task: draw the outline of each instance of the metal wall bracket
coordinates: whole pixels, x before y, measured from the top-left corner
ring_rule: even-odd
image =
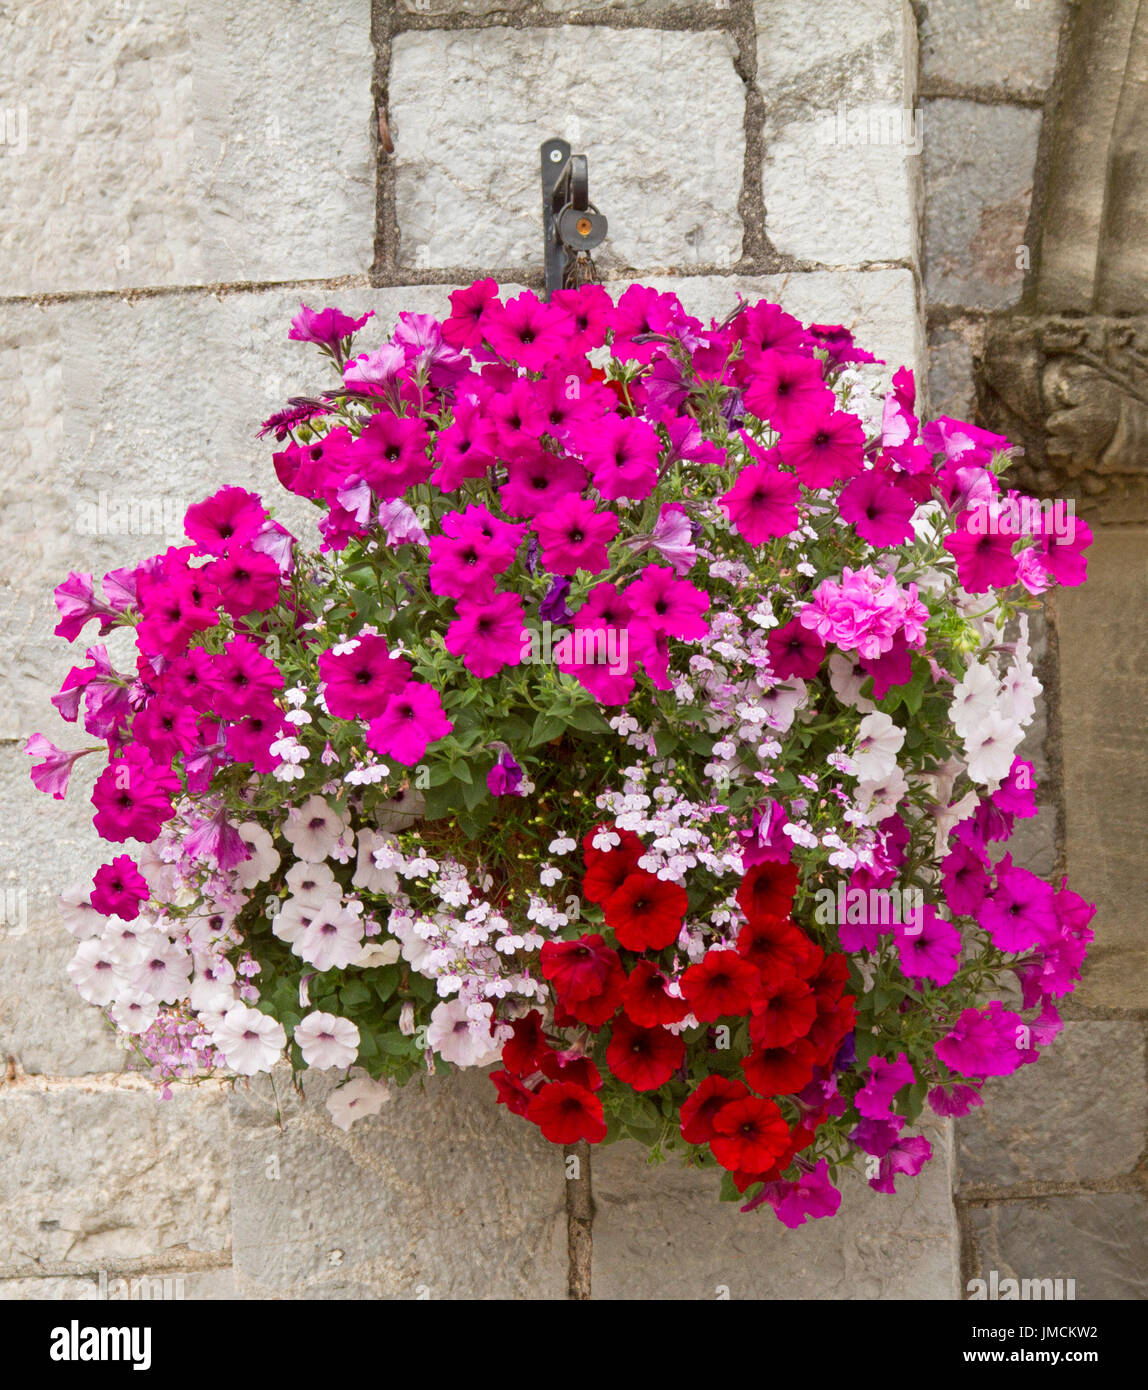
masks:
[[[607,220],[588,200],[588,161],[586,155],[572,155],[570,143],[554,137],[541,145],[541,163],[545,265],[545,298],[549,299],[556,290],[570,287],[590,277],[583,272],[589,267],[589,251],[604,242],[607,232]]]

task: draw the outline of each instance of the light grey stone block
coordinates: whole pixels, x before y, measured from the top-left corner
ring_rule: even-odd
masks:
[[[314,1073],[305,1078],[305,1100],[293,1091],[288,1068],[236,1090],[230,1103],[235,1271],[240,1297],[327,1299],[563,1298],[566,1285],[565,1182],[561,1151],[547,1144],[535,1128],[496,1105],[494,1088],[485,1073],[466,1072],[400,1087],[377,1115],[360,1120],[346,1133],[334,1126],[323,1102],[334,1081]]]
[[[275,0],[254,0],[239,7],[211,0],[47,0],[34,6],[8,6],[0,17],[0,47],[5,55],[4,112],[13,111],[15,138],[0,154],[0,292],[9,295],[222,281],[322,277],[366,271],[372,255],[375,197],[370,84],[373,66],[369,6],[361,0],[298,0],[286,9]]]
[[[915,261],[918,253],[917,214],[921,133],[915,98],[916,28],[906,0],[863,0],[851,6],[847,23],[838,12],[813,0],[777,5],[771,0],[757,0],[758,63],[757,78],[766,106],[763,182],[767,235],[777,252],[801,260],[842,267],[887,261]]]
[[[1060,26],[1068,7],[1067,0],[1040,0],[1019,4],[1014,0],[930,0],[921,7],[920,42],[923,79],[944,84],[946,88],[993,89],[1027,98],[1042,96],[1051,82],[1055,66]]]
[[[627,1141],[594,1152],[592,1169],[596,1214],[594,1230],[594,1297],[601,1299],[952,1299],[957,1297],[958,1247],[952,1201],[952,1160],[948,1123],[923,1130],[934,1146],[934,1156],[916,1179],[899,1178],[897,1195],[874,1193],[858,1173],[843,1174],[841,1207],[833,1218],[809,1221],[792,1231],[782,1226],[768,1206],[749,1213],[717,1201],[718,1178],[713,1171],[691,1170],[670,1162],[651,1170],[640,1147]]]
[[[985,1085],[983,1106],[957,1122],[960,1183],[1006,1185],[1035,1180],[1062,1182],[1109,1179],[1132,1172],[1144,1147],[1148,1117],[1144,1087],[1145,1047],[1143,1025],[1133,1022],[1069,1021],[1058,1039],[1041,1053],[1039,1062],[1004,1078],[991,1078]]]
[[[423,269],[541,264],[539,148],[544,139],[561,135],[589,157],[591,199],[609,219],[609,239],[593,256],[600,269],[733,265],[741,254],[742,223],[738,212],[744,157],[744,87],[735,70],[730,38],[721,32],[565,27],[519,30],[497,27],[468,31],[402,33],[393,39],[389,97],[401,266]]]
[[[1090,1194],[995,1202],[968,1210],[976,1260],[974,1277],[987,1280],[994,1269],[999,1279],[1073,1279],[1076,1300],[1113,1299],[1143,1301],[1148,1295],[1148,1203],[1142,1194],[1132,1193]]]
[[[224,1097],[217,1083],[176,1090],[171,1100],[160,1101],[158,1092],[140,1079],[38,1085],[27,1081],[0,1088],[0,1267],[13,1276],[34,1274],[38,1266],[74,1265],[87,1272],[129,1260],[149,1260],[156,1268],[165,1254],[224,1250],[230,1241]]]
[[[1032,259],[1025,240],[1041,114],[1038,110],[954,100],[935,100],[924,103],[925,241],[926,288],[931,303],[986,309],[1004,308],[1017,302],[1023,287],[1026,262]]]

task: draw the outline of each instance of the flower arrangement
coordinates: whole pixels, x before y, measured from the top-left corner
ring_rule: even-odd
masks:
[[[788,1227],[837,1210],[839,1167],[860,1161],[872,1187],[886,1193],[931,1157],[913,1122],[980,1106],[983,1081],[1033,1062],[1061,1027],[1055,1004],[1078,980],[1095,908],[1001,855],[1016,820],[1037,814],[1032,766],[1015,756],[1041,691],[1030,658],[1027,612],[1049,586],[1084,581],[1088,527],[1006,489],[1007,440],[953,419],[917,420],[912,373],[900,369],[882,395],[844,327],[802,324],[772,303],[743,304],[707,328],[670,294],[633,284],[615,300],[601,285],[503,302],[489,279],[453,294],[448,319],[406,313],[380,348],[354,352],[366,319],[302,307],[289,336],[318,347],[336,381],[264,422],[280,484],[317,507],[318,546],[304,546],[252,492],[227,485],[186,512],[187,544],[103,577],[73,573],[56,589],[60,635],[73,642],[91,621],[122,655],[95,644],[52,702],[96,742],[71,753],[33,735],[35,785],[62,798],[77,758],[105,758],[92,794],[96,832],[115,845],[138,841],[61,900],[78,947],[68,973],[165,1085],[219,1069],[250,1076],[280,1061],[346,1073],[328,1105],[341,1126],[379,1109],[393,1085],[439,1069],[491,1066],[492,1096],[557,1145],[638,1139],[658,1162],[673,1152],[721,1174],[723,1198],[771,1208]]]

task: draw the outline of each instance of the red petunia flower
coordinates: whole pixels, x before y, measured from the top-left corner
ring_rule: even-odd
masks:
[[[528,1089],[519,1078],[508,1071],[500,1069],[491,1073],[490,1078],[498,1091],[497,1104],[505,1105],[514,1114],[526,1117],[530,1105],[535,1098],[535,1093]]]
[[[750,869],[744,876],[737,892],[737,901],[751,924],[764,917],[785,918],[791,909],[797,885],[798,870],[795,864],[764,861]]]
[[[832,1005],[822,1000],[817,1016],[806,1035],[809,1041],[818,1051],[818,1061],[820,1065],[830,1065],[845,1036],[854,1028],[856,1021],[856,1001],[854,996],[846,995]]]
[[[604,938],[598,934],[589,934],[571,941],[550,941],[543,944],[540,954],[541,967],[544,977],[552,983],[561,1002],[569,1009],[571,1003],[602,995],[614,964],[621,965],[616,952],[606,945]]]
[[[537,1125],[546,1139],[555,1144],[571,1144],[583,1139],[591,1143],[599,1143],[605,1138],[607,1131],[602,1104],[597,1096],[579,1085],[562,1081],[546,1084],[531,1101],[525,1117]]]
[[[593,1092],[601,1089],[603,1082],[600,1072],[591,1059],[586,1056],[571,1056],[549,1050],[540,1058],[539,1064],[543,1073],[550,1081],[571,1083]]]
[[[665,949],[677,939],[688,904],[687,894],[679,885],[662,880],[644,870],[635,870],[627,876],[621,887],[612,894],[604,905],[606,921],[624,948],[636,951]]]
[[[681,980],[682,995],[690,1002],[691,1011],[700,1022],[713,1022],[724,1016],[748,1014],[753,999],[760,988],[760,976],[757,968],[733,950],[710,950],[702,961],[690,966],[684,973]]]
[[[582,892],[585,899],[603,906],[607,899],[620,888],[630,873],[636,870],[638,861],[645,848],[640,846],[637,851],[622,849],[598,855],[587,868],[582,881]]]
[[[615,1021],[606,1056],[608,1065],[614,1076],[640,1091],[653,1090],[665,1084],[682,1063],[686,1051],[683,1040],[662,1028],[641,1028],[622,1016]]]
[[[714,1120],[715,1136],[710,1142],[712,1151],[720,1164],[727,1169],[761,1174],[771,1168],[788,1146],[790,1138],[788,1127],[780,1110],[771,1100],[752,1096],[724,1105]]]
[[[645,845],[634,832],[603,822],[596,826],[583,837],[583,860],[588,868],[602,858],[609,855],[618,855],[628,857],[634,865],[645,852]],[[594,841],[604,832],[617,838],[618,843],[606,848],[595,848]]]
[[[753,919],[740,930],[737,940],[737,953],[757,968],[764,979],[775,980],[789,975],[800,974],[813,945],[798,926],[787,918],[762,915]]]
[[[682,1104],[680,1114],[680,1131],[683,1138],[690,1144],[703,1144],[713,1139],[718,1133],[714,1125],[716,1117],[725,1106],[748,1097],[750,1093],[742,1082],[717,1075],[710,1075],[704,1079]]]
[[[798,1039],[789,1048],[781,1047],[761,1050],[742,1059],[741,1065],[747,1081],[754,1091],[763,1096],[791,1095],[803,1089],[813,1078],[818,1059],[817,1049],[806,1039]]]
[[[513,1035],[502,1047],[502,1061],[508,1071],[518,1076],[529,1076],[539,1069],[541,1057],[549,1050],[542,1026],[542,1016],[537,1009],[512,1022]]]
[[[654,1027],[680,1022],[689,1010],[689,1006],[684,999],[666,993],[666,980],[651,961],[640,960],[630,975],[623,993],[623,1007],[628,1018],[641,1027]]]
[[[776,982],[763,984],[761,993],[754,1003],[750,1027],[751,1038],[757,1047],[764,1049],[786,1046],[808,1033],[818,1014],[817,1000],[807,982],[796,976]]]

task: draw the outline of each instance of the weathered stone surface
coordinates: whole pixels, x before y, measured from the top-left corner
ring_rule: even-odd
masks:
[[[885,360],[885,365],[873,374],[886,382],[901,364],[913,367],[919,372],[925,357],[912,274],[908,270],[885,269],[872,271],[800,272],[753,277],[735,276],[645,277],[644,282],[677,294],[687,311],[697,316],[722,318],[735,306],[738,293],[750,301],[763,297],[773,300],[804,322],[841,323],[855,330],[860,345]]]
[[[428,17],[465,15],[502,16],[518,16],[539,0],[398,0],[399,8],[409,14]],[[628,11],[641,14],[682,8],[691,4],[693,0],[541,0],[541,8],[545,13],[579,15],[597,13],[603,11]],[[710,0],[717,12],[730,10],[729,0]]]
[[[531,1127],[495,1104],[494,1088],[485,1074],[461,1073],[399,1088],[378,1115],[358,1121],[346,1134],[332,1124],[323,1102],[334,1080],[309,1075],[305,1102],[293,1091],[286,1067],[235,1092],[230,1106],[235,1270],[240,1297],[313,1298],[561,1298],[566,1294],[565,1190],[561,1155]]]
[[[960,328],[933,327],[929,333],[928,349],[929,353],[928,391],[929,413],[933,415],[947,415],[959,419],[972,419],[975,408],[975,390],[973,372],[973,344],[968,333]]]
[[[371,259],[375,197],[371,129],[369,6],[356,0],[298,0],[286,15],[276,0],[256,0],[239,7],[198,0],[168,6],[152,0],[48,0],[34,7],[6,7],[0,22],[7,80],[5,110],[14,112],[14,139],[0,157],[0,204],[6,210],[0,235],[0,292],[7,294],[253,279],[321,277],[365,271]]]
[[[778,253],[837,267],[917,258],[917,188],[921,130],[915,107],[916,32],[910,7],[901,0],[865,0],[851,6],[847,25],[836,11],[812,0],[778,6],[771,0],[757,0],[758,64],[757,81],[766,102],[763,184],[767,235]]]
[[[91,1276],[43,1277],[16,1279],[0,1279],[0,1300],[39,1301],[185,1301],[229,1300],[236,1298],[234,1277],[230,1267],[200,1271],[158,1270],[144,1274],[136,1272],[124,1274],[106,1271]]]
[[[651,1170],[640,1147],[628,1142],[594,1151],[592,1172],[596,1214],[594,1230],[594,1297],[601,1299],[951,1299],[957,1297],[958,1270],[955,1219],[950,1199],[952,1175],[948,1126],[928,1128],[935,1155],[917,1179],[899,1179],[900,1192],[892,1196],[872,1192],[859,1174],[846,1173],[842,1180],[842,1206],[833,1219],[810,1221],[791,1231],[782,1226],[768,1207],[749,1214],[718,1200],[715,1173],[691,1170],[669,1163]]]
[[[1037,4],[1017,5],[1014,0],[930,0],[922,7],[919,34],[923,80],[943,84],[944,88],[993,89],[1009,95],[1031,98],[1043,95],[1051,82],[1055,66],[1060,27],[1067,9],[1067,0],[1038,0]]]
[[[160,1101],[156,1090],[140,1079],[64,1084],[21,1082],[0,1089],[0,1267],[9,1275],[33,1275],[39,1265],[75,1265],[88,1272],[126,1260],[150,1260],[183,1251],[219,1251],[228,1244],[228,1195],[224,1097],[217,1085],[177,1089],[171,1101]]]
[[[737,210],[744,154],[744,88],[734,68],[731,40],[719,33],[568,27],[516,30],[501,27],[449,33],[409,32],[394,37],[388,114],[393,138],[400,264],[416,268],[501,266],[540,263],[539,146],[557,134],[590,159],[590,198],[609,219],[609,240],[594,255],[601,272],[622,267],[733,265],[741,254],[741,221]],[[689,109],[688,130],[679,117]]]
[[[1074,1279],[1076,1300],[1144,1300],[1148,1293],[1148,1203],[1143,1195],[1118,1193],[1003,1201],[970,1208],[968,1215],[977,1261],[973,1276],[987,1280],[995,1268],[999,1278]]]
[[[1011,1184],[1032,1180],[1066,1182],[1117,1177],[1132,1171],[1145,1145],[1148,1104],[1144,1091],[1145,1047],[1143,1025],[1131,1022],[1078,1021],[1066,1023],[1062,1035],[1041,1053],[1039,1065],[1022,1068],[1011,1077],[990,1079],[984,1089],[984,1106],[957,1123],[960,1184]]]
[[[925,243],[926,289],[932,303],[988,309],[1006,307],[1019,299],[1031,250],[1025,242],[1041,113],[1036,110],[955,100],[934,100],[924,105]]]
[[[1092,926],[1096,934],[1077,996],[1084,1004],[1143,1008],[1148,1002],[1148,939],[1145,934],[1145,904],[1148,900],[1148,807],[1145,802],[1143,772],[1148,753],[1148,729],[1143,716],[1148,697],[1148,631],[1142,618],[1148,587],[1148,531],[1099,529],[1088,553],[1088,583],[1059,592],[1056,597],[1061,671],[1062,748],[1068,873],[1074,889],[1100,905]]]

